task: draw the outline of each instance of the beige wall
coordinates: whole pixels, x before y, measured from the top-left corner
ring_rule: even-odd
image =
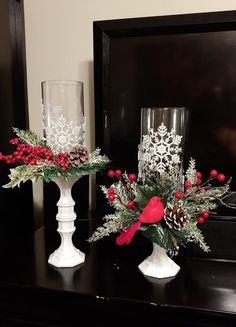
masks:
[[[90,149],[94,147],[93,90],[93,45],[92,22],[96,20],[100,20],[163,15],[228,10],[236,10],[236,0],[116,0],[44,0],[24,0],[26,40],[27,72],[30,128],[38,133],[42,133],[40,100],[41,94],[40,85],[41,81],[51,79],[73,79],[83,81],[85,88],[85,110],[87,118],[87,143]],[[36,191],[35,200],[40,205],[41,197],[40,192]]]
[[[74,79],[83,81],[85,85],[85,109],[88,120],[88,131],[87,136],[89,148],[94,146],[93,131],[94,127],[93,114],[93,70],[92,66],[93,56],[93,43],[92,24],[94,20],[101,20],[119,18],[154,16],[172,14],[185,13],[230,10],[236,9],[236,0],[141,0],[96,0],[24,0],[26,36],[26,44],[28,91],[29,105],[30,127],[37,132],[42,133],[40,100],[41,94],[40,85],[41,81],[51,79]]]

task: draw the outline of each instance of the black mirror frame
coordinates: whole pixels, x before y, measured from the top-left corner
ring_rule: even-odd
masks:
[[[226,11],[222,12],[204,13],[152,17],[97,21],[93,22],[94,58],[94,81],[95,103],[95,123],[96,129],[95,134],[97,147],[101,148],[103,153],[105,153],[109,156],[110,149],[109,120],[109,114],[111,98],[110,89],[110,85],[111,71],[110,67],[111,59],[110,44],[113,38],[158,35],[193,33],[225,31],[236,30],[236,11]],[[229,221],[236,221],[236,216],[222,216],[218,215],[213,219],[223,219]],[[105,128],[105,124],[108,124],[108,128]]]

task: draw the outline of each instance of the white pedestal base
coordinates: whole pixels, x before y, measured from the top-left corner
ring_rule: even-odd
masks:
[[[163,278],[172,277],[176,275],[180,269],[180,267],[167,255],[166,250],[165,250],[155,243],[153,243],[153,250],[152,254],[143,261],[138,267],[143,274],[147,276],[158,278]]]
[[[60,248],[56,250],[49,256],[48,263],[54,266],[59,268],[66,267],[73,267],[78,265],[84,262],[85,260],[85,254],[79,250],[74,247],[74,249],[73,250],[65,251],[61,251]]]
[[[60,192],[60,198],[57,204],[58,208],[58,212],[56,218],[58,222],[58,231],[61,237],[61,244],[59,248],[51,254],[48,260],[48,263],[54,266],[59,268],[66,267],[73,267],[82,263],[85,261],[85,254],[73,246],[72,237],[75,230],[74,221],[76,219],[76,215],[74,211],[74,201],[71,194],[71,190],[73,185],[78,179],[78,177],[74,177],[67,180],[61,177],[57,177],[52,180],[59,186]]]

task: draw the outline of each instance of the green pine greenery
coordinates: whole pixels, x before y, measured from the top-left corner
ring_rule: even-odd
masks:
[[[176,206],[183,208],[189,218],[181,229],[170,228],[164,219],[155,224],[141,224],[140,230],[143,235],[151,241],[161,246],[172,254],[177,254],[180,245],[185,247],[189,242],[197,243],[201,249],[206,252],[210,251],[208,246],[201,231],[198,227],[198,217],[205,211],[212,213],[217,207],[223,197],[229,190],[229,182],[222,186],[214,187],[208,183],[204,189],[197,186],[195,160],[190,159],[189,166],[185,175],[178,176],[174,179],[172,173],[159,176],[157,174],[146,180],[144,184],[140,181],[136,182],[130,182],[127,177],[126,173],[119,179],[109,187],[114,189],[116,196],[115,201],[109,201],[110,206],[114,208],[114,213],[104,217],[104,224],[96,229],[92,236],[87,241],[94,242],[115,232],[124,231],[135,223],[145,207],[149,202],[152,197],[157,196],[161,198],[164,208]],[[174,195],[176,191],[179,191],[180,183],[176,182],[180,180],[180,176],[187,180],[191,180],[192,187],[183,190],[184,197],[178,200]],[[126,205],[129,200],[135,201],[135,208],[128,208]],[[108,198],[108,188],[104,186],[100,186],[106,198]]]
[[[9,182],[2,187],[6,188],[13,188],[29,180],[33,182],[40,179],[47,183],[51,181],[54,177],[60,176],[67,179],[73,176],[77,176],[82,177],[82,176],[92,174],[105,169],[109,161],[107,157],[103,155],[100,155],[100,149],[96,149],[96,150],[89,154],[89,161],[81,166],[76,167],[70,166],[66,170],[62,170],[58,164],[55,164],[48,160],[39,161],[36,165],[25,164],[21,163],[14,168],[10,169]],[[42,146],[46,148],[50,149],[45,138],[42,138],[33,132],[29,130],[24,131],[17,128],[12,128],[22,144],[28,144],[32,146]]]

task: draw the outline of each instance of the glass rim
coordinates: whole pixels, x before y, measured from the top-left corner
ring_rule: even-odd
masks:
[[[41,82],[42,85],[83,85],[83,82],[75,80],[46,80]]]
[[[183,106],[181,107],[176,106],[172,106],[170,107],[142,107],[141,110],[154,110],[159,109],[164,110],[168,110],[173,109],[171,110],[176,109],[180,109],[182,110],[187,108]]]

